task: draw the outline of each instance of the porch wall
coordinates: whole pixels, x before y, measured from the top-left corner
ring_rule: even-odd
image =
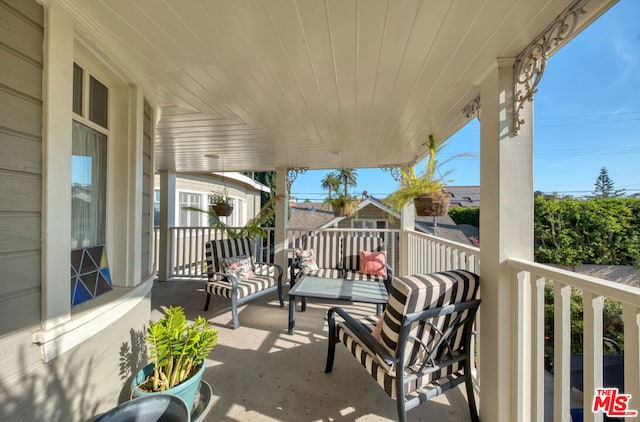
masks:
[[[114,407],[120,402],[128,400],[130,395],[129,385],[132,373],[143,366],[146,359],[146,350],[144,346],[144,324],[149,318],[150,296],[93,338],[47,364],[43,363],[40,357],[39,348],[31,345],[30,339],[21,339],[17,357],[2,360],[11,364],[11,375],[0,378],[0,420],[13,421],[86,421]],[[3,340],[0,345],[4,349],[7,342]],[[32,331],[25,327],[23,332]]]
[[[41,251],[40,242],[41,220],[42,160],[42,124],[43,10],[36,2],[17,1],[0,1],[0,152],[0,234],[0,305],[2,312],[0,319],[0,348],[4,356],[0,363],[0,394],[0,420],[13,420],[4,416],[4,408],[13,401],[15,384],[13,380],[19,378],[20,368],[43,367],[39,348],[31,346],[31,334],[40,327],[41,305],[40,270]]]
[[[42,198],[43,178],[43,41],[45,29],[45,12],[35,0],[0,0],[0,152],[0,325],[0,349],[3,355],[0,366],[0,421],[85,421],[113,407],[128,396],[127,386],[132,367],[140,367],[145,355],[139,335],[150,316],[150,301],[148,295],[111,324],[69,351],[45,363],[42,354],[43,347],[34,344],[33,335],[43,329],[42,277],[42,220],[45,204]],[[107,301],[121,293],[111,292],[104,295]]]

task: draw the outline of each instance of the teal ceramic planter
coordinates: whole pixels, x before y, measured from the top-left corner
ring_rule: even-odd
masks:
[[[191,411],[193,407],[196,395],[199,389],[201,380],[205,370],[205,362],[204,360],[198,372],[184,382],[170,389],[163,391],[163,393],[175,395],[183,399]],[[145,381],[144,380],[152,374],[154,369],[154,364],[152,363],[146,366],[140,371],[138,373],[132,382],[131,389],[134,397],[141,397],[147,395],[160,394],[155,392],[143,392],[136,387]]]

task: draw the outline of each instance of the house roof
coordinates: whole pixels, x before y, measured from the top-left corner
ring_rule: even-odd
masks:
[[[328,221],[334,219],[333,212],[322,208],[322,203],[306,202],[290,202],[291,215],[288,224],[289,228],[293,229],[322,227]]]
[[[480,186],[445,186],[444,191],[451,194],[451,205],[455,206],[468,207],[480,207]]]

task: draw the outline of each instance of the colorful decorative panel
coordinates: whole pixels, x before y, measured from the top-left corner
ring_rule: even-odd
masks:
[[[108,266],[105,248],[103,244],[102,246],[95,246],[71,251],[71,299],[72,307],[91,299],[112,289],[112,283]]]

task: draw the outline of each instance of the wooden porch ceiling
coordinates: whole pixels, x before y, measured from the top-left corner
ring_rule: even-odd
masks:
[[[184,172],[234,171],[305,167],[314,169],[348,167],[360,168],[411,162],[425,155],[422,143],[431,132],[440,140],[448,138],[469,120],[461,110],[479,95],[479,84],[498,57],[516,57],[573,1],[569,0],[274,0],[221,1],[199,0],[63,0],[90,30],[79,34],[105,45],[120,61],[120,67],[143,83],[146,97],[157,105],[160,116],[155,139],[155,169]],[[600,15],[613,1],[593,0],[586,5],[586,23]]]

